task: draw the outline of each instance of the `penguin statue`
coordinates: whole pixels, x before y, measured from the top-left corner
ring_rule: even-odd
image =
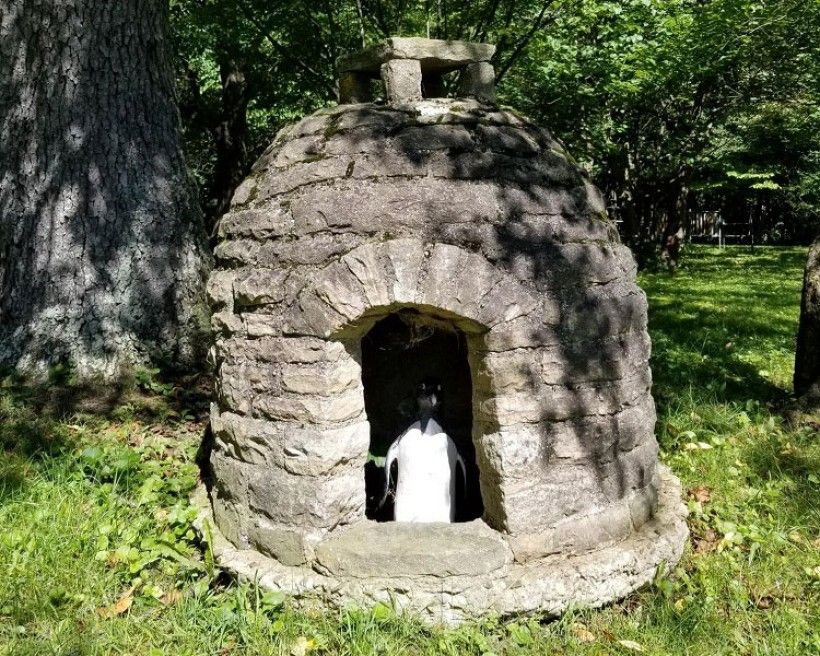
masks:
[[[454,442],[434,418],[441,406],[442,392],[441,383],[428,379],[419,384],[416,402],[418,419],[407,428],[390,446],[385,461],[385,490],[379,508],[385,503],[390,489],[392,464],[397,461],[397,476],[394,507],[394,520],[401,522],[453,522],[456,514],[455,494],[456,490],[455,467],[460,465],[463,482],[466,488],[466,468]]]

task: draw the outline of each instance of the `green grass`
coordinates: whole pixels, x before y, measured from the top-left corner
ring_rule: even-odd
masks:
[[[196,454],[204,422],[204,397],[193,384],[176,387],[158,385],[149,375],[139,375],[137,388],[111,391],[104,400],[57,385],[48,390],[26,388],[6,378],[0,397],[0,654],[319,654],[635,654],[635,643],[647,654],[820,654],[820,443],[815,427],[790,427],[779,416],[788,399],[804,249],[689,249],[678,274],[643,274],[640,280],[650,299],[650,326],[654,344],[653,366],[662,456],[681,478],[688,495],[693,541],[677,570],[626,600],[600,611],[573,610],[558,621],[484,621],[451,630],[425,627],[411,618],[397,618],[386,608],[323,613],[297,613],[284,598],[232,583],[211,568],[191,528],[192,512],[186,500],[197,479]]]

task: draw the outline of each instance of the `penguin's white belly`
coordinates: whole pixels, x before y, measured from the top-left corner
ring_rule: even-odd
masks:
[[[455,479],[454,475],[455,459],[455,448],[449,436],[437,425],[428,427],[427,434],[423,434],[415,425],[404,435],[400,442],[397,455],[398,465],[398,476],[395,501],[395,520],[405,522],[452,522],[455,517]]]

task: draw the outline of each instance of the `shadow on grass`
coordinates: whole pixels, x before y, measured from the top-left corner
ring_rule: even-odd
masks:
[[[722,249],[703,247],[689,247],[683,269],[676,275],[648,273],[642,275],[641,282],[649,298],[649,321],[654,353],[652,359],[656,396],[661,403],[688,388],[718,402],[733,402],[753,399],[766,403],[780,403],[788,398],[791,390],[775,382],[790,380],[805,248],[758,247],[753,251],[744,247]],[[777,360],[779,371],[771,372],[757,361]]]
[[[820,485],[817,478],[820,474],[820,451],[817,447],[817,434],[807,429],[793,435],[794,441],[783,442],[775,438],[754,443],[747,450],[745,456],[751,468],[761,480],[777,479],[785,484],[785,490],[778,496],[777,514],[784,522],[803,527],[817,527],[820,523]]]
[[[87,428],[102,427],[105,423],[135,420],[147,423],[171,421],[177,419],[201,419],[206,416],[212,387],[210,378],[201,374],[183,377],[158,379],[144,376],[125,376],[118,381],[102,383],[73,381],[70,372],[55,368],[46,382],[34,382],[11,373],[0,380],[0,504],[24,488],[34,466],[47,460],[70,455],[78,446],[76,437],[79,424]]]

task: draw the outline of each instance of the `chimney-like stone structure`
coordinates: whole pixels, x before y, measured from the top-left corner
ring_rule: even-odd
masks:
[[[369,102],[373,100],[371,93],[371,81],[380,78],[383,83],[388,104],[399,105],[444,96],[444,75],[456,71],[460,73],[458,96],[490,103],[495,102],[495,79],[493,66],[490,61],[496,49],[490,44],[415,38],[393,37],[369,49],[356,54],[341,57],[337,63],[339,74],[340,103],[344,104]]]
[[[203,504],[204,533],[222,566],[267,588],[288,591],[304,604],[390,603],[435,621],[453,622],[480,615],[536,611],[557,614],[570,605],[596,606],[623,596],[652,579],[660,562],[670,567],[679,559],[687,533],[678,480],[658,462],[646,303],[630,251],[621,244],[600,193],[550,131],[494,103],[492,45],[396,38],[339,61],[341,105],[320,110],[279,132],[235,194],[230,211],[220,219],[215,267],[208,283],[215,343],[216,395],[211,414],[213,484]],[[444,424],[469,466],[467,484],[457,503],[459,521],[452,524],[397,524],[375,506],[383,486],[378,465],[390,441],[409,423],[402,406],[418,380],[431,373],[444,382]],[[458,98],[442,98],[450,71],[460,71]],[[372,81],[383,79],[387,102],[369,102]]]

